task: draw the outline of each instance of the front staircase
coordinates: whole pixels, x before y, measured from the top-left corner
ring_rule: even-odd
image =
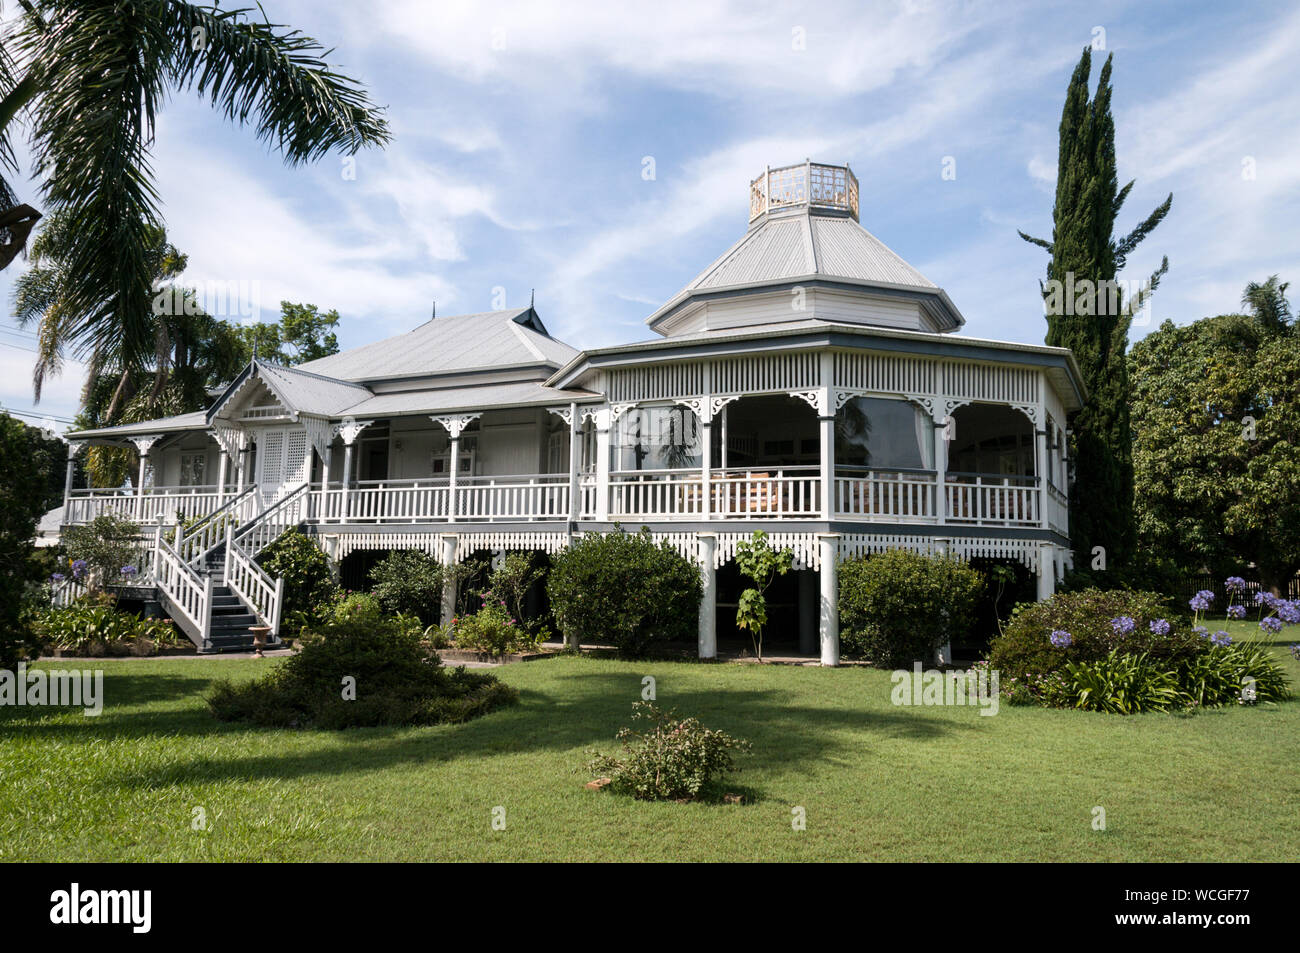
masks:
[[[162,607],[202,653],[251,651],[254,647],[253,625],[271,629],[265,645],[278,645],[283,596],[281,580],[271,579],[256,562],[256,557],[282,533],[303,523],[310,497],[304,484],[262,509],[256,487],[248,489],[199,522],[181,532],[178,526],[174,541],[168,539],[160,527],[155,533],[153,574]]]

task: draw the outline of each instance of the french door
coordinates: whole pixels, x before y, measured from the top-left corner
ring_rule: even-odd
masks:
[[[309,445],[306,430],[297,428],[277,428],[261,431],[258,440],[258,450],[256,458],[257,480],[263,504],[268,505],[298,486],[307,481],[310,464]]]

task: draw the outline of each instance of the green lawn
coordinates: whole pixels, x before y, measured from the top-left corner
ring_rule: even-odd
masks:
[[[218,724],[207,713],[202,697],[213,677],[249,678],[275,661],[159,660],[104,662],[107,703],[101,718],[0,709],[0,860],[769,860],[1300,860],[1300,702],[1172,716],[1123,717],[1006,707],[995,717],[981,717],[974,708],[896,708],[889,703],[889,674],[872,670],[708,665],[560,658],[499,669],[522,693],[521,705],[462,726],[335,733],[261,730]],[[729,788],[746,794],[750,803],[645,804],[583,789],[586,749],[607,746],[640,695],[643,675],[655,675],[660,702],[755,743]],[[806,809],[807,830],[792,831],[793,806]],[[1105,807],[1107,830],[1092,830],[1093,806]],[[206,809],[207,830],[191,830],[194,807]],[[492,809],[505,807],[506,830],[492,830]],[[1293,682],[1300,685],[1300,664],[1286,658]]]

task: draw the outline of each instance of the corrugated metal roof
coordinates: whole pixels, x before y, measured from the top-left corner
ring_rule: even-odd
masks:
[[[256,366],[258,373],[266,382],[286,403],[290,410],[325,416],[332,416],[372,395],[369,389],[363,386],[305,371],[300,367],[286,367],[258,362]]]
[[[759,284],[786,279],[815,277],[936,290],[937,286],[911,266],[855,221],[848,217],[819,214],[815,209],[795,213],[767,216],[740,241],[695,278],[673,300],[694,291]]]
[[[207,425],[205,410],[131,424],[80,431],[69,432],[66,436],[77,439],[101,437],[113,438],[157,434],[177,431],[206,429]]]
[[[829,276],[931,289],[938,287],[905,261],[859,224],[851,219],[813,216],[808,216],[817,257],[818,273]]]
[[[534,364],[548,364],[559,367],[578,352],[535,328],[542,327],[531,307],[435,318],[409,332],[300,365],[301,369],[345,381],[368,381]]]
[[[447,412],[451,411],[529,406],[561,406],[573,401],[581,402],[601,399],[599,395],[580,390],[562,390],[546,387],[535,381],[507,383],[381,394],[346,409],[346,416],[359,418],[381,416]]]

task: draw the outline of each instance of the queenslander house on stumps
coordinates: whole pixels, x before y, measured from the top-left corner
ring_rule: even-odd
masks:
[[[72,451],[87,443],[134,447],[142,463],[131,488],[73,489],[71,459],[64,525],[116,510],[149,527],[153,559],[145,582],[202,651],[243,646],[254,620],[279,632],[281,589],[254,557],[289,526],[313,535],[336,562],[362,550],[424,549],[448,564],[485,551],[532,550],[556,553],[578,534],[644,527],[699,564],[705,582],[699,639],[701,657],[716,654],[719,584],[737,542],[760,528],[795,555],[802,648],[831,665],[838,661],[836,562],[891,548],[1018,562],[1037,575],[1039,597],[1050,595],[1068,560],[1066,421],[1085,399],[1079,371],[1069,350],[958,336],[964,320],[948,296],[859,224],[859,186],[850,168],[807,162],[761,173],[750,185],[748,231],[648,319],[654,340],[581,352],[553,338],[533,307],[433,319],[406,333],[288,369],[254,359],[205,412],[68,435]]]

